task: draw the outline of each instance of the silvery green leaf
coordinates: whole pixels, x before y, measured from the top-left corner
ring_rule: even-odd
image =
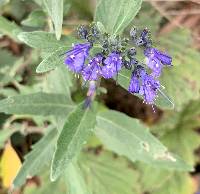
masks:
[[[141,7],[142,0],[117,0],[119,1],[113,0],[99,0],[97,4],[95,15],[95,21],[97,22],[101,22],[104,26],[107,32],[111,33],[112,34],[118,34],[122,32],[130,23],[136,15]]]
[[[59,48],[62,47],[66,46],[66,44],[70,46],[72,46],[72,42],[73,44],[76,40],[75,38],[68,36],[63,36],[60,41],[57,41],[53,33],[46,32],[42,31],[36,31],[32,32],[23,32],[19,33],[18,38],[23,42],[31,47],[39,49],[41,49],[44,51],[49,52],[53,52]]]
[[[57,141],[56,150],[54,154],[51,169],[51,180],[53,181],[57,179],[64,171],[72,161],[74,158],[80,151],[90,135],[92,130],[94,129],[96,121],[96,116],[95,112],[88,108],[84,110],[83,103],[80,103],[75,110],[68,115],[67,120],[61,132]]]
[[[17,114],[38,115],[45,116],[54,115],[66,115],[71,111],[73,110],[75,106],[70,102],[68,102],[68,97],[62,94],[39,93],[33,93],[35,94],[21,95],[20,95],[9,97],[0,101],[0,112],[3,112],[9,114]]]
[[[128,158],[133,161],[137,160],[151,164],[156,166],[160,168],[174,169],[182,171],[186,171],[193,170],[191,166],[187,164],[179,157],[169,152],[167,148],[156,138],[150,133],[148,128],[141,124],[138,120],[125,115],[125,114],[115,111],[108,111],[100,112],[97,117],[97,124],[95,132],[97,136],[107,148],[115,152],[120,155],[126,156]]]
[[[61,36],[62,32],[63,15],[63,0],[43,0],[43,2],[46,8],[48,13],[52,20],[54,25],[55,35],[56,33],[56,39],[59,40]]]

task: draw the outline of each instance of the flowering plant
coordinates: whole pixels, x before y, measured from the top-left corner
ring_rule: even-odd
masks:
[[[2,151],[0,169],[1,187],[7,192],[23,194],[48,193],[91,194],[145,194],[192,194],[195,190],[191,173],[199,161],[195,153],[200,144],[199,135],[193,129],[199,128],[200,105],[199,100],[200,82],[199,53],[189,43],[189,33],[182,28],[166,35],[158,36],[159,31],[167,21],[147,2],[140,0],[99,0],[95,2],[87,0],[41,0],[23,1],[12,0],[0,2],[2,9],[0,19],[0,126],[0,147]],[[95,6],[95,11],[88,10],[90,6]]]
[[[73,48],[65,53],[66,55],[65,63],[67,66],[73,73],[82,75],[85,82],[92,81],[97,81],[102,78],[108,79],[116,77],[116,82],[117,80],[118,74],[123,67],[133,72],[132,74],[128,91],[133,94],[137,93],[143,96],[145,103],[153,105],[158,92],[161,86],[159,81],[157,79],[161,74],[163,66],[172,66],[172,58],[168,54],[161,52],[155,48],[152,47],[152,42],[150,37],[150,33],[146,27],[139,36],[136,28],[132,28],[130,32],[130,36],[131,40],[117,36],[110,35],[106,33],[107,32],[102,33],[96,24],[92,24],[88,29],[86,26],[79,26],[78,31],[79,37],[85,40],[85,43],[79,43],[74,45]],[[151,69],[151,73],[149,74],[142,63],[137,59],[137,52],[135,48],[130,46],[134,45],[138,47],[142,47],[146,60],[146,66]],[[99,46],[100,52],[94,54],[94,56],[90,56],[90,51],[94,45]],[[166,96],[166,100],[169,100],[173,104],[170,100]],[[90,92],[90,97],[92,96]],[[95,83],[93,82],[93,86]]]

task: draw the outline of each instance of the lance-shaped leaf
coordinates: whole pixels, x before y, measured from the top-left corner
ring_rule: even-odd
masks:
[[[50,54],[37,66],[36,71],[38,73],[42,73],[55,69],[55,68],[60,66],[64,66],[64,61],[65,55],[62,53],[64,53],[71,48],[71,45],[63,47],[61,47],[56,50]]]
[[[25,161],[22,166],[13,182],[13,187],[19,187],[23,185],[28,177],[31,177],[38,174],[42,170],[43,170],[45,166],[50,164],[52,158],[55,145],[56,141],[55,142],[57,135],[57,130],[55,129],[51,129],[49,133],[42,138],[39,142],[32,147],[32,151],[25,157]]]
[[[0,112],[3,112],[9,114],[18,114],[39,115],[46,116],[53,115],[57,115],[55,116],[62,115],[66,115],[71,111],[72,111],[75,106],[69,102],[68,101],[68,97],[64,95],[60,94],[37,93],[36,93],[35,94],[21,95],[13,96],[6,99],[1,100],[0,103]]]
[[[192,170],[192,167],[188,165],[182,160],[178,157],[170,153],[164,145],[149,132],[149,130],[136,119],[134,119],[119,112],[113,111],[108,111],[100,113],[97,117],[97,121],[96,134],[107,148],[115,152],[120,155],[126,156],[133,161],[137,160],[148,163],[152,165],[156,165],[158,167],[181,170],[186,170],[184,171]]]
[[[123,31],[133,19],[136,15],[141,7],[142,0],[118,0],[116,3],[116,0],[100,0],[97,5],[95,16],[95,21],[98,22],[98,21],[102,23],[105,27],[107,31],[108,32],[112,34],[117,34]]]
[[[43,0],[43,2],[48,12],[48,13],[52,20],[54,25],[54,28],[57,40],[59,40],[61,36],[62,31],[63,15],[63,0]]]
[[[59,48],[63,46],[72,46],[72,42],[73,44],[76,40],[75,38],[68,36],[62,36],[61,40],[60,41],[56,40],[56,39],[53,33],[46,32],[42,31],[36,31],[32,32],[23,32],[19,33],[18,38],[23,42],[31,47],[41,49],[44,51],[49,52],[53,52]]]
[[[60,134],[57,142],[56,151],[55,151],[52,163],[51,170],[51,180],[53,181],[57,179],[61,174],[63,170],[67,168],[69,164],[81,149],[83,145],[87,140],[88,138],[95,126],[96,120],[96,116],[95,112],[91,109],[85,109],[83,108],[83,104],[81,102],[74,111],[70,113],[64,126],[63,129]]]

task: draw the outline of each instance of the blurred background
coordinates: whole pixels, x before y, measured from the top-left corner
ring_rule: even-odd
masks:
[[[130,94],[120,86],[116,86],[115,82],[111,80],[103,81],[102,86],[106,88],[108,92],[98,97],[100,101],[109,108],[123,112],[130,116],[137,118],[149,126],[151,131],[155,135],[167,146],[173,151],[178,154],[195,167],[194,173],[177,173],[169,174],[136,164],[136,170],[139,175],[138,181],[132,183],[138,185],[138,189],[135,189],[133,193],[144,194],[189,194],[200,193],[200,98],[199,98],[200,86],[200,0],[148,0],[143,2],[141,10],[134,20],[132,24],[142,28],[147,26],[151,31],[154,44],[168,51],[173,58],[174,69],[170,73],[166,70],[162,79],[162,83],[166,88],[166,92],[175,102],[175,110],[169,111],[156,108],[156,112],[153,112],[152,107],[142,103],[142,100]],[[39,75],[34,72],[41,59],[41,53],[36,50],[31,49],[18,41],[15,35],[10,31],[14,29],[18,30],[18,26],[25,31],[38,30],[48,30],[48,17],[41,7],[41,0],[0,0],[0,94],[0,99],[14,95],[31,93],[35,91],[41,90],[46,82],[46,75]],[[7,193],[13,178],[24,160],[24,156],[31,151],[31,147],[43,136],[44,128],[48,126],[48,122],[38,117],[19,116],[17,115],[12,116],[0,113],[0,155],[1,159],[0,168],[0,194]],[[96,0],[65,0],[64,9],[63,35],[75,34],[74,31],[79,24],[89,24],[93,19],[93,15],[96,3]],[[28,179],[26,185],[15,193],[23,194],[42,193],[65,193],[65,188],[62,182],[57,185],[51,185],[45,173]],[[74,93],[74,98],[81,98],[85,91],[79,91]],[[103,149],[101,145],[94,146],[94,149],[98,152]],[[7,22],[14,22],[8,26]],[[6,22],[1,16],[7,19]],[[93,143],[89,146],[93,147]],[[55,192],[51,189],[54,188]]]

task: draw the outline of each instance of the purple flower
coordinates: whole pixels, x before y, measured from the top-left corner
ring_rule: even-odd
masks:
[[[140,88],[139,94],[143,95],[144,101],[148,104],[153,104],[155,99],[157,95],[157,91],[160,87],[160,84],[158,80],[155,80],[153,76],[147,74],[143,77],[142,82],[142,84]]]
[[[164,65],[170,66],[172,65],[171,62],[172,64],[172,59],[168,54],[161,52],[155,48],[147,48],[144,52],[144,54],[146,57],[147,66],[151,69],[152,69],[152,75],[155,77],[159,77],[161,73],[163,66]]]
[[[82,71],[85,61],[89,54],[89,51],[91,47],[89,43],[85,43],[81,44],[77,44],[72,47],[74,48],[69,51],[65,53],[68,55],[66,56],[65,63],[72,72],[78,73]]]
[[[139,93],[140,89],[140,83],[139,79],[135,76],[132,76],[129,87],[128,91],[131,93]]]
[[[153,104],[155,99],[157,95],[157,90],[159,89],[160,85],[159,81],[155,80],[153,76],[152,75],[148,75],[144,68],[140,65],[138,65],[134,70],[132,74],[132,76],[130,82],[129,89],[128,89],[130,93],[135,94],[133,93],[138,93],[143,96],[144,100],[147,104]]]
[[[82,72],[83,79],[86,81],[97,80],[98,78],[101,74],[101,65],[103,57],[101,54],[97,54],[89,63],[89,64],[85,66]]]
[[[104,66],[102,66],[102,76],[107,79],[111,78],[117,74],[120,70],[122,66],[122,57],[120,56],[121,55],[115,52],[113,52],[108,55],[108,56],[104,61]]]
[[[157,58],[146,58],[146,63],[148,67],[152,70],[152,74],[154,77],[158,77],[160,76],[162,71],[163,65]]]
[[[140,89],[140,82],[141,82],[140,80],[146,75],[146,71],[145,71],[144,67],[143,67],[140,65],[138,65],[138,67],[137,65],[132,73],[131,79],[130,82],[128,91],[133,94],[135,93],[139,93]]]

